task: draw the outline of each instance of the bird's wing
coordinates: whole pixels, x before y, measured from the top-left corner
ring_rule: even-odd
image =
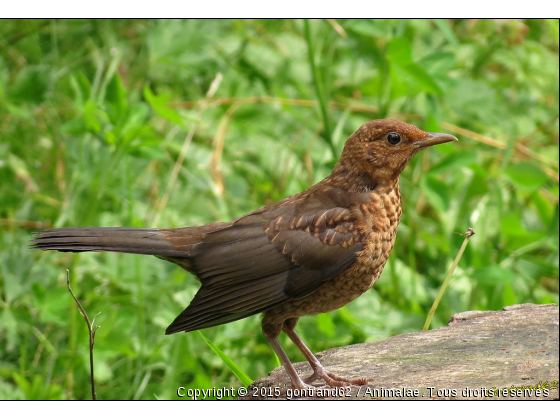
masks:
[[[321,201],[302,199],[293,205],[266,207],[241,218],[225,228],[206,234],[201,243],[193,247],[190,257],[190,267],[203,284],[189,305],[167,329],[167,333],[196,330],[226,323],[258,313],[288,300],[305,296],[318,288],[325,282],[337,276],[353,264],[357,253],[364,248],[349,209],[330,199],[324,194]]]

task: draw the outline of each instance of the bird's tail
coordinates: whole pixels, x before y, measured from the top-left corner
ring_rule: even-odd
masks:
[[[168,238],[169,230],[138,228],[61,228],[34,233],[31,248],[47,250],[55,250],[65,252],[105,251],[138,254],[154,255],[164,257],[185,257],[185,249],[177,249]]]

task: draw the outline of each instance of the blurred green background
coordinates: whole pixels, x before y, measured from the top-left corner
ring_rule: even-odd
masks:
[[[85,226],[180,227],[230,219],[303,190],[329,174],[348,136],[366,121],[384,117],[399,118],[428,130],[454,133],[461,142],[438,146],[415,157],[402,175],[403,217],[394,251],[377,286],[337,312],[301,319],[298,331],[314,351],[420,330],[430,307],[463,239],[454,233],[473,227],[476,231],[433,320],[432,327],[444,326],[453,313],[470,310],[497,310],[516,303],[558,303],[558,66],[559,28],[557,20],[31,20],[3,20],[0,31],[0,399],[89,399],[88,331],[66,287],[66,267],[71,270],[73,288],[91,317],[99,311],[95,353],[97,393],[100,399],[175,399],[177,388],[235,387],[241,384],[197,332],[164,336],[164,330],[197,291],[197,281],[181,269],[152,257],[96,253],[78,255],[28,250],[31,232],[48,227]],[[253,379],[264,376],[278,364],[261,333],[258,315],[235,323],[206,330],[202,333]],[[284,336],[285,348],[294,362],[304,358]]]

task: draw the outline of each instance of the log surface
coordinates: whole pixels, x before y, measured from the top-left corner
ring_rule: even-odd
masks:
[[[368,385],[339,388],[321,388],[305,393],[290,389],[290,381],[283,368],[277,368],[266,377],[256,381],[248,387],[248,394],[242,399],[341,399],[428,400],[461,399],[476,400],[480,399],[517,400],[558,400],[559,358],[559,309],[557,304],[536,305],[531,303],[506,307],[500,311],[470,311],[454,315],[447,326],[433,330],[395,336],[378,342],[353,345],[332,349],[316,354],[324,367],[332,372],[345,377],[368,377]],[[312,372],[307,362],[293,364],[302,378],[308,377]]]

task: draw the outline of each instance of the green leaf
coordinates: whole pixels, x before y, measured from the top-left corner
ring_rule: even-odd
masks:
[[[18,330],[19,324],[12,311],[9,306],[4,309],[0,315],[0,323],[4,332],[5,340],[5,346],[6,350],[14,350],[19,340],[18,334]]]
[[[229,367],[232,372],[242,383],[246,387],[250,385],[253,381],[237,364],[209,340],[206,338],[202,332],[198,331],[200,335],[207,344],[222,361]]]
[[[559,218],[560,212],[559,205],[557,202],[554,209],[553,215],[548,226],[548,232],[551,236],[553,235],[557,237],[558,237],[559,225]]]
[[[518,211],[517,213],[510,213],[501,218],[500,225],[502,234],[523,236],[527,234],[526,230],[525,230],[521,224],[521,218]]]
[[[318,330],[322,333],[323,333],[329,337],[333,337],[335,332],[335,326],[331,316],[329,313],[324,313],[317,315],[317,320]]]
[[[454,64],[456,60],[456,56],[454,54],[447,52],[437,52],[426,56],[419,60],[417,63],[427,70],[431,75],[436,75],[445,76],[447,72]]]
[[[377,37],[384,36],[386,33],[386,29],[385,25],[381,25],[374,19],[357,19],[350,22],[346,25],[344,25],[345,29],[350,32],[354,32],[358,34],[366,36]]]
[[[163,117],[176,124],[183,126],[183,120],[180,115],[175,109],[171,108],[167,105],[169,101],[169,95],[164,93],[158,96],[154,94],[147,85],[144,89],[144,96],[148,102],[154,110],[156,112]]]
[[[59,385],[48,383],[48,379],[39,375],[35,375],[32,377],[26,377],[18,373],[14,373],[13,378],[15,382],[23,392],[25,395],[25,399],[30,400],[58,400],[62,398],[63,394],[62,389]]]
[[[519,302],[514,289],[511,284],[506,284],[503,291],[502,298],[503,301],[502,305],[504,306],[508,306],[513,305]]]
[[[68,305],[70,295],[66,289],[60,288],[48,291],[41,285],[34,285],[36,303],[35,304],[38,309],[39,307],[38,313],[40,320],[46,323],[53,323],[57,325],[67,325],[68,321],[69,306]]]
[[[442,214],[448,211],[450,206],[451,199],[449,190],[447,186],[444,182],[433,176],[426,176],[422,178],[421,185],[427,197],[429,202],[434,206],[439,213]]]
[[[443,172],[462,169],[477,161],[478,155],[475,151],[463,151],[455,153],[448,156],[429,169],[427,173],[431,175],[439,174]]]
[[[101,130],[102,126],[98,118],[98,108],[94,101],[88,100],[85,104],[84,108],[83,117],[85,123],[87,128],[88,129],[94,132],[97,132]]]
[[[106,92],[105,98],[108,102],[108,106],[112,109],[111,121],[117,125],[122,118],[127,109],[127,104],[126,91],[118,74],[114,74],[109,83],[107,87]]]
[[[409,41],[405,38],[401,37],[393,37],[389,43],[387,49],[387,57],[389,61],[400,66],[405,66],[410,63],[412,63],[412,48]]]
[[[553,201],[545,197],[543,193],[540,191],[533,195],[533,203],[538,212],[539,216],[544,224],[549,224],[553,219],[554,217],[555,205],[557,209],[558,203],[555,204]],[[556,216],[556,223],[558,220]]]
[[[508,177],[518,186],[527,188],[532,190],[537,189],[544,185],[548,181],[548,177],[542,170],[532,163],[528,162],[519,162],[509,166],[505,172]]]
[[[390,82],[391,80],[390,87],[391,87],[390,92],[393,99],[405,96],[409,93],[408,85],[406,82],[406,77],[402,77],[402,71],[399,71],[400,67],[398,66],[394,66],[390,68]]]
[[[474,270],[470,277],[475,280],[480,284],[490,285],[503,284],[510,284],[514,282],[517,278],[517,276],[514,272],[507,268],[499,266],[489,266]]]
[[[444,19],[433,19],[433,20],[435,24],[442,33],[448,42],[454,46],[454,47],[458,47],[459,43],[451,27],[448,22]]]
[[[444,92],[432,76],[421,66],[414,63],[410,63],[404,68],[408,75],[420,85],[424,91],[434,93],[438,95],[443,95]]]
[[[44,101],[46,95],[50,84],[50,68],[43,65],[41,66],[27,66],[19,72],[14,83],[9,92],[9,98],[15,102],[27,102],[36,105]]]

